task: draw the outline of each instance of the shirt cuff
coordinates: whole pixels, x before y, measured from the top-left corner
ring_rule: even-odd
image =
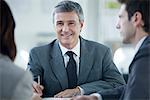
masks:
[[[97,93],[93,93],[92,95],[91,93],[91,96],[95,96],[99,99],[97,100],[103,100],[101,95]]]
[[[80,95],[84,95],[84,91],[79,85],[78,87],[80,90]]]

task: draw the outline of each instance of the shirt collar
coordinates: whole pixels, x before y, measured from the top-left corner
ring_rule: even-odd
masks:
[[[135,48],[135,55],[137,53],[142,44],[146,38],[148,36],[144,36],[144,37],[140,39],[140,40],[137,44]]]
[[[80,39],[78,39],[78,42],[76,46],[72,49],[68,49],[61,45],[60,41],[59,44],[59,45],[62,52],[63,56],[65,55],[67,51],[71,51],[75,53],[76,55],[76,56],[80,57]]]

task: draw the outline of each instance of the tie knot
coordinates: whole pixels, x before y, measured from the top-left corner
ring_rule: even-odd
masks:
[[[71,59],[73,56],[74,52],[70,51],[67,51],[66,53]]]

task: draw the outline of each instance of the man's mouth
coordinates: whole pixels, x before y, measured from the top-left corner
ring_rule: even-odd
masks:
[[[73,35],[71,34],[62,34],[60,35],[66,38],[68,38]]]

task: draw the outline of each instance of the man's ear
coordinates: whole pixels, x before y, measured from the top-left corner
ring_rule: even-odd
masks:
[[[81,27],[82,28],[84,24],[84,21],[80,21]]]
[[[140,26],[144,26],[144,23],[142,19],[142,14],[139,12],[135,12],[132,18],[131,19],[135,26],[139,27]]]
[[[80,23],[81,27],[80,25],[81,28],[80,33],[82,29],[84,24],[84,21],[80,21]]]

